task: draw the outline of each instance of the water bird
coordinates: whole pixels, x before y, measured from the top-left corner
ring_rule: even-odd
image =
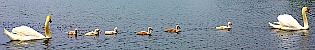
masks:
[[[144,31],[141,31],[135,33],[138,35],[150,35],[151,34],[151,30],[154,30],[150,27],[148,27],[148,32]]]
[[[296,19],[294,19],[291,15],[287,14],[279,15],[277,18],[279,22],[278,23],[276,22],[278,24],[273,24],[269,22],[269,25],[273,28],[283,30],[305,30],[309,29],[308,21],[306,16],[306,12],[310,13],[310,9],[309,11],[308,7],[303,7],[302,10],[302,18],[304,23],[304,27],[303,27],[298,23]]]
[[[228,22],[228,26],[221,26],[215,28],[218,30],[226,30],[231,29],[232,22]]]
[[[94,36],[99,34],[100,30],[101,29],[96,29],[93,31],[89,32],[84,35],[88,36]]]
[[[16,27],[12,29],[12,32],[7,31],[4,27],[4,34],[9,37],[10,40],[18,40],[22,41],[29,40],[41,39],[45,39],[48,38],[48,39],[52,38],[51,35],[49,27],[49,23],[53,22],[51,20],[51,16],[49,15],[45,17],[47,18],[46,19],[44,27],[44,31],[46,36],[43,35],[33,29],[29,27],[25,26]]]
[[[174,28],[169,28],[163,31],[166,32],[176,33],[180,32],[181,27],[178,25],[176,25],[174,30]]]
[[[69,30],[68,35],[76,35],[77,33],[77,29],[73,30],[75,31],[70,31]]]
[[[105,35],[112,35],[117,33],[118,32],[118,28],[116,26],[113,31],[105,31]]]

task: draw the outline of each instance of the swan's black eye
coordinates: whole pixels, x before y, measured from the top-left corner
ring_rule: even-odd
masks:
[[[50,23],[53,23],[51,22],[53,21],[49,20]]]

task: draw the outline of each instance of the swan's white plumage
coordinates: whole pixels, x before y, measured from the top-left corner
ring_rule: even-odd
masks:
[[[280,14],[277,18],[281,25],[285,27],[296,28],[302,28],[302,26],[298,23],[296,19],[294,19],[291,15],[285,14],[281,15]]]
[[[28,36],[32,37],[32,39],[40,39],[46,37],[43,35],[31,28],[26,26],[19,26],[21,27],[16,27],[12,29],[12,32],[18,34],[16,35],[24,36]],[[35,38],[35,37],[36,37],[37,38]]]

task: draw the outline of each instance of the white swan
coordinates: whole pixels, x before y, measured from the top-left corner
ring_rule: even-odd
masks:
[[[164,31],[164,32],[168,32],[175,33],[180,32],[181,27],[178,25],[176,25],[175,29],[173,28],[169,28],[165,30]]]
[[[119,28],[115,27],[113,31],[105,31],[105,35],[112,35],[117,33],[118,32],[117,29]]]
[[[273,28],[284,30],[304,30],[309,29],[308,21],[306,16],[306,12],[310,12],[310,11],[307,7],[303,7],[302,10],[302,16],[304,24],[304,27],[303,27],[298,23],[296,19],[295,19],[290,15],[287,14],[279,15],[277,18],[279,22],[278,24],[280,25],[273,24],[269,22],[269,25]]]
[[[12,29],[12,32],[7,31],[4,27],[4,34],[9,37],[10,40],[22,40],[20,41],[25,40],[29,40],[38,39],[51,38],[52,38],[51,35],[49,27],[49,23],[51,23],[51,16],[48,15],[46,18],[45,26],[44,27],[44,31],[46,36],[43,35],[39,33],[33,29],[29,27],[25,26],[16,27]]]
[[[222,30],[231,29],[232,22],[228,22],[228,26],[221,26],[215,28],[218,30]]]
[[[151,30],[154,30],[150,27],[148,27],[148,32],[144,31],[141,31],[135,33],[138,35],[150,35],[151,34]]]
[[[100,30],[101,29],[96,29],[93,31],[89,32],[84,35],[88,36],[94,36],[99,34]]]

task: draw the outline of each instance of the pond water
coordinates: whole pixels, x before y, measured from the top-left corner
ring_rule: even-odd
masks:
[[[188,50],[220,50],[224,49],[235,50],[281,50],[285,49],[294,50],[302,50],[306,49],[314,50],[315,46],[315,26],[314,21],[315,9],[314,0],[300,1],[302,0],[0,0],[0,28],[4,28],[10,31],[15,27],[23,25],[28,26],[41,33],[44,34],[43,27],[46,15],[51,15],[53,21],[50,25],[50,30],[52,34],[52,39],[36,40],[26,41],[22,42],[18,41],[12,41],[3,33],[0,34],[0,48],[9,49],[19,49],[23,50],[25,49],[29,50],[40,49],[95,49],[99,50],[110,49],[140,49],[149,50],[153,49]],[[302,25],[301,8],[307,5],[312,12],[307,14],[310,26],[309,30],[293,31],[283,31],[269,28],[268,22],[275,22],[278,15],[283,14],[291,14]],[[174,26],[178,23],[182,28],[180,33],[169,33],[163,32],[164,29],[176,27]],[[215,26],[227,25],[228,20],[233,23],[231,30],[216,30]],[[136,35],[135,32],[140,31],[146,31],[148,26],[154,29],[151,36],[143,35]],[[84,36],[84,34],[97,28],[100,29],[102,33],[98,36]],[[118,34],[112,35],[104,35],[104,31],[111,30],[116,26],[118,27]],[[75,29],[76,27],[79,31],[77,36],[71,36],[67,35],[67,32]],[[1,33],[4,29],[0,29]]]

